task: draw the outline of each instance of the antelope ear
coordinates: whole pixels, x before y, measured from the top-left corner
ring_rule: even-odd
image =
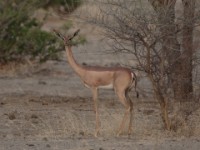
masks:
[[[71,40],[76,36],[77,36],[80,30],[79,28],[75,33],[74,31],[74,34],[70,37],[67,39]]]
[[[53,32],[60,38],[64,41],[66,40],[65,36],[55,29],[52,29]]]
[[[77,36],[80,31],[80,29],[79,29],[74,33],[74,37]]]

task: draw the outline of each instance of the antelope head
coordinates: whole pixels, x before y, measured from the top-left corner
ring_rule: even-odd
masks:
[[[63,40],[65,45],[67,46],[71,46],[72,45],[72,41],[75,36],[77,36],[80,30],[81,29],[76,30],[73,35],[65,36],[55,29],[53,29],[53,31],[57,36]]]

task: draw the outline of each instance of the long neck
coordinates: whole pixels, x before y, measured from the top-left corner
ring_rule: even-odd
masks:
[[[75,60],[73,56],[73,54],[70,46],[65,46],[66,54],[67,54],[67,58],[69,63],[73,69],[79,76],[83,76],[84,72],[84,70],[81,66],[81,65],[78,64]]]

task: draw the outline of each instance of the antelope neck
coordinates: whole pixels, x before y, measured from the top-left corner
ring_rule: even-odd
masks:
[[[82,66],[77,63],[73,56],[73,54],[70,46],[66,46],[65,48],[67,56],[67,59],[69,63],[76,73],[80,76],[82,76],[84,74],[84,70]]]

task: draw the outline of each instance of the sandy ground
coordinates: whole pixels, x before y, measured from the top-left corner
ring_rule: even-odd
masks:
[[[20,150],[24,149],[37,150],[110,150],[130,150],[139,149],[143,150],[154,149],[165,149],[184,150],[191,149],[198,150],[200,146],[199,127],[199,112],[191,116],[190,120],[196,126],[191,126],[191,130],[181,130],[184,132],[172,132],[164,130],[162,121],[160,117],[159,105],[155,100],[136,99],[134,95],[132,96],[134,104],[134,111],[133,134],[128,137],[126,129],[120,137],[116,137],[116,132],[118,128],[124,112],[124,108],[117,100],[112,90],[111,92],[101,91],[99,100],[100,102],[101,134],[97,139],[93,136],[95,125],[95,116],[93,110],[93,102],[89,92],[83,93],[82,86],[78,87],[70,88],[67,78],[64,83],[60,85],[59,79],[53,79],[60,89],[64,88],[67,92],[72,93],[68,96],[58,96],[58,93],[54,96],[54,86],[45,94],[41,91],[50,86],[48,81],[52,79],[53,77],[46,78],[42,80],[38,77],[30,77],[24,77],[25,83],[19,81],[23,79],[15,78],[9,78],[10,82],[15,81],[15,83],[8,88],[8,90],[20,85],[21,89],[25,93],[15,92],[5,93],[0,95],[0,116],[1,120],[0,125],[0,150]],[[30,87],[26,88],[27,84],[32,84],[32,92]],[[0,83],[5,82],[1,77]],[[42,89],[39,93],[37,89]],[[27,93],[25,89],[28,89]]]
[[[154,98],[147,95],[142,91],[148,91],[149,84],[145,78],[141,78],[139,82],[141,97],[137,99],[133,91],[131,95],[134,105],[134,111],[133,134],[128,137],[126,129],[121,137],[116,137],[116,133],[125,110],[118,100],[113,91],[101,90],[99,94],[101,126],[101,132],[99,138],[94,138],[93,134],[95,127],[95,115],[93,111],[93,105],[92,96],[90,90],[84,87],[79,79],[74,73],[68,64],[65,58],[65,53],[63,53],[63,57],[61,61],[49,61],[44,64],[38,66],[33,64],[25,65],[18,69],[11,67],[9,71],[1,71],[0,80],[0,150],[138,150],[150,150],[148,149],[158,150],[162,149],[167,150],[171,149],[178,150],[187,150],[189,149],[198,150],[200,146],[200,110],[198,110],[188,118],[186,125],[180,130],[176,132],[169,131],[165,131],[160,115],[159,105]],[[99,35],[98,28],[93,26],[79,23],[74,18],[70,18],[74,23],[74,30],[81,27],[81,32],[87,39],[87,44],[74,48],[74,55],[79,63],[93,64],[98,64],[104,66],[123,64],[134,64],[129,56],[123,55],[120,56],[111,54],[106,54],[102,51],[108,48],[103,37]],[[59,18],[55,15],[50,15],[46,23],[43,27],[46,31],[53,27],[57,28],[63,25],[68,20]]]

